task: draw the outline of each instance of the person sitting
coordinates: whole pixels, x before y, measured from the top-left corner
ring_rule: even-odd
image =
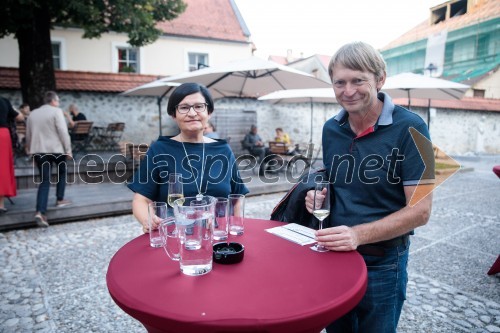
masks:
[[[206,137],[214,139],[218,139],[220,138],[218,133],[216,132],[216,128],[212,122],[208,121],[203,135]]]
[[[243,147],[249,151],[251,155],[256,156],[260,164],[259,173],[261,176],[264,172],[264,163],[262,163],[265,157],[269,154],[268,148],[266,148],[264,144],[262,139],[258,133],[257,134],[258,130],[256,125],[251,125],[250,132],[246,134],[242,143]]]
[[[245,194],[249,192],[241,179],[234,154],[226,141],[222,140],[215,140],[202,135],[210,116],[214,111],[214,102],[207,88],[196,83],[184,83],[174,90],[168,101],[167,112],[177,124],[180,130],[179,134],[172,137],[161,136],[151,145],[129,183],[128,187],[135,193],[133,198],[132,207],[134,216],[143,227],[143,232],[149,232],[148,219],[148,204],[153,201],[166,202],[168,197],[168,181],[170,173],[178,173],[182,174],[183,192],[186,197],[191,197],[199,195],[207,195],[217,197],[226,197],[230,194]]]
[[[292,147],[292,142],[289,136],[286,132],[284,132],[282,128],[279,127],[275,129],[276,133],[275,142],[279,142],[285,144],[287,148],[287,152],[286,155],[294,155],[298,154],[296,147]]]
[[[23,115],[26,121],[30,113],[30,108],[29,104],[25,103],[22,103],[18,108],[19,110]]]
[[[31,111],[30,112],[30,107],[27,103],[23,103],[19,106],[18,111],[24,116],[24,120],[20,121],[16,121],[16,130],[18,141],[16,146],[17,151],[24,151],[25,144],[26,128],[26,124]]]
[[[74,104],[70,104],[69,109],[68,107],[68,112],[64,112],[64,114],[67,120],[68,124],[68,128],[70,129],[74,128],[76,122],[79,121],[83,121],[87,120],[86,116],[83,113],[79,112],[79,108]],[[72,141],[85,139],[88,135],[89,134],[77,134],[71,133],[70,136]]]
[[[289,136],[288,134],[284,132],[282,128],[277,128],[275,129],[276,133],[275,141],[284,143],[287,145],[291,145],[291,141]]]
[[[70,104],[69,109],[68,107],[68,112],[64,112],[64,114],[68,122],[68,128],[73,128],[76,121],[82,121],[87,120],[86,116],[83,113],[79,112],[79,108],[74,104]]]

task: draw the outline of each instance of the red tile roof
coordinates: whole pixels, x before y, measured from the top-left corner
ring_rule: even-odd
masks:
[[[282,56],[270,55],[268,58],[268,60],[278,63],[282,65],[287,65],[288,63],[287,57],[286,56]]]
[[[60,91],[69,91],[104,92],[121,92],[158,79],[153,75],[144,75],[124,73],[104,73],[55,70],[56,82],[56,88]],[[10,68],[0,67],[0,89],[20,89],[20,84],[18,70],[17,68]]]
[[[322,64],[324,65],[325,69],[329,69],[328,68],[331,57],[331,56],[326,55],[316,54],[306,58],[292,58],[289,62],[286,56],[271,55],[267,58],[270,60],[281,64],[286,65],[304,60],[305,59],[309,59],[315,57],[317,57]]]
[[[475,7],[469,9],[466,14],[447,19],[436,24],[431,25],[429,19],[426,20],[412,29],[405,33],[382,48],[382,51],[386,50],[420,40],[428,38],[428,36],[444,30],[451,31],[470,26],[498,17],[500,17],[500,1],[496,0],[484,0],[479,2]]]
[[[151,75],[143,75],[124,73],[104,73],[69,71],[63,71],[55,70],[57,91],[64,91],[105,92],[114,92],[119,93],[146,83],[156,80],[158,77]],[[466,98],[459,100],[432,100],[430,106],[440,108],[479,111],[489,111],[500,112],[500,99]],[[19,77],[17,68],[10,68],[0,67],[0,89],[10,89],[19,90],[20,86]],[[411,106],[416,107],[428,107],[428,100],[416,99],[411,99]],[[394,99],[394,103],[399,105],[406,106],[408,105],[407,99]]]
[[[487,111],[500,112],[500,99],[493,99],[479,98],[465,97],[459,100],[431,100],[431,107],[439,108],[444,109],[452,109],[476,111]],[[428,99],[411,99],[411,107],[428,107]],[[408,103],[408,99],[405,98],[393,99],[394,104],[401,105],[407,107]]]
[[[241,26],[231,4],[231,0],[183,0],[187,5],[186,10],[174,20],[170,21],[166,21],[158,23],[157,27],[162,30],[168,35],[175,35],[216,39],[244,42],[249,42]]]

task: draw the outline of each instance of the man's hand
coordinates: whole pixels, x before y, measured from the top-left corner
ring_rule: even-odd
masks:
[[[335,251],[351,251],[356,250],[359,244],[358,237],[354,229],[346,226],[340,226],[336,227],[333,227],[315,231],[317,243],[324,246],[330,250]]]
[[[312,214],[314,206],[313,207],[314,199],[314,190],[309,190],[311,191],[308,191],[305,199],[305,203],[307,211]],[[316,204],[317,206],[321,206],[326,194],[326,188],[324,188],[320,194],[319,192],[316,196]]]

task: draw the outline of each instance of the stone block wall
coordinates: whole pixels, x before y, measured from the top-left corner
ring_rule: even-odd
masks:
[[[123,140],[136,143],[149,143],[157,138],[159,131],[158,127],[159,117],[157,101],[156,97],[140,97],[124,96],[114,93],[98,93],[60,92],[61,108],[66,110],[71,103],[77,104],[82,112],[97,126],[105,126],[111,122],[126,122]],[[500,154],[500,112],[490,112],[443,109],[438,109],[431,119],[430,131],[433,142],[445,152],[453,155],[476,154]],[[266,142],[274,139],[276,127],[282,127],[290,136],[294,142],[308,143],[310,139],[310,129],[311,109],[309,103],[280,104],[271,104],[267,102],[250,99],[227,98],[215,101],[215,112],[226,109],[238,111],[256,111],[259,133]],[[313,143],[318,147],[321,143],[322,126],[326,120],[330,118],[338,112],[340,108],[339,104],[313,103]],[[167,99],[162,102],[162,113],[163,135],[175,135],[177,131],[176,123],[166,114]],[[21,95],[19,91],[1,90],[0,95],[8,98],[15,107],[19,106],[21,102]],[[248,130],[251,124],[229,124],[240,128],[238,130],[244,135]],[[427,121],[427,109],[421,108],[411,109]],[[220,133],[225,129],[218,128]]]

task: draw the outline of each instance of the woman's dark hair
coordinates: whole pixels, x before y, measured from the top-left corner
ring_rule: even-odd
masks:
[[[207,106],[208,114],[211,114],[214,110],[214,104],[211,95],[206,87],[197,83],[184,83],[177,87],[173,92],[169,98],[167,108],[167,114],[175,118],[176,114],[176,107],[186,96],[191,95],[197,93],[201,93],[205,99]]]

